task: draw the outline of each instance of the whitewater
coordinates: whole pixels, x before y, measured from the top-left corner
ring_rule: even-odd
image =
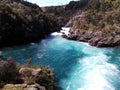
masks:
[[[99,48],[93,47],[87,44],[87,43],[72,41],[65,39],[61,37],[62,33],[64,33],[68,35],[69,28],[63,28],[61,32],[59,33],[57,32],[53,33],[45,39],[37,43],[33,43],[26,45],[22,46],[18,46],[10,48],[6,48],[2,49],[4,56],[8,57],[10,56],[14,58],[18,63],[23,64],[25,63],[27,58],[32,58],[32,64],[45,65],[52,67],[54,70],[56,78],[58,79],[59,85],[60,86],[62,90],[120,90],[120,49],[118,48]]]

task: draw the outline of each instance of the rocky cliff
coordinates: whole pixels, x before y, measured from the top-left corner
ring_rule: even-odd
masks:
[[[40,7],[34,4],[27,2],[23,0],[0,0],[0,47],[13,45],[17,45],[39,40],[43,38],[50,33],[56,31],[58,31],[60,28],[57,23],[56,17],[55,19],[54,16],[47,14],[43,13]]]
[[[73,25],[71,29],[70,34],[68,37],[68,39],[70,39],[80,41],[88,42],[90,45],[100,47],[111,47],[120,46],[120,1],[118,0],[90,0],[86,8],[78,15],[77,15],[70,20],[70,21],[72,24]]]

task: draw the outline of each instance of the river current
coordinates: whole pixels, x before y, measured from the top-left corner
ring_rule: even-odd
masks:
[[[118,48],[99,48],[93,47],[89,45],[86,43],[73,41],[67,40],[61,37],[62,36],[57,36],[53,34],[52,34],[45,39],[37,43],[33,43],[26,45],[15,47],[10,48],[6,48],[2,49],[3,53],[5,56],[6,57],[12,56],[18,63],[23,64],[26,62],[26,59],[31,58],[32,58],[32,64],[43,65],[49,66],[53,68],[55,73],[55,75],[59,80],[59,84],[62,89],[63,90],[120,90],[120,49]]]

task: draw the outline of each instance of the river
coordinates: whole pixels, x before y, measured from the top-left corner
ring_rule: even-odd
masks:
[[[59,80],[59,84],[62,89],[63,90],[120,90],[120,49],[116,48],[98,48],[90,46],[86,43],[73,41],[67,40],[63,38],[60,36],[56,36],[52,34],[45,39],[37,43],[31,43],[26,45],[13,47],[11,48],[6,48],[2,49],[3,53],[5,56],[6,57],[12,56],[18,63],[23,64],[26,62],[26,59],[31,58],[32,58],[32,64],[42,65],[46,65],[51,67],[54,69],[55,75]]]

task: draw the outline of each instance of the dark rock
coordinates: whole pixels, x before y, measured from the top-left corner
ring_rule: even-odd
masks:
[[[63,38],[67,38],[67,35],[65,34],[62,35]]]
[[[91,45],[94,46],[98,45],[96,44],[101,40],[97,38],[95,39],[91,39],[87,42]]]
[[[77,35],[73,34],[71,35],[70,35],[66,38],[72,40],[77,40]]]
[[[75,40],[79,41],[88,42],[91,46],[102,47],[110,47],[119,46],[120,44],[120,36],[118,35],[117,34],[114,38],[111,36],[107,37],[108,33],[106,33],[106,37],[105,38],[101,37],[102,33],[103,32],[98,31],[90,32],[83,30],[76,30],[74,33],[73,31],[71,32],[70,33],[67,38],[67,39],[71,40]]]

